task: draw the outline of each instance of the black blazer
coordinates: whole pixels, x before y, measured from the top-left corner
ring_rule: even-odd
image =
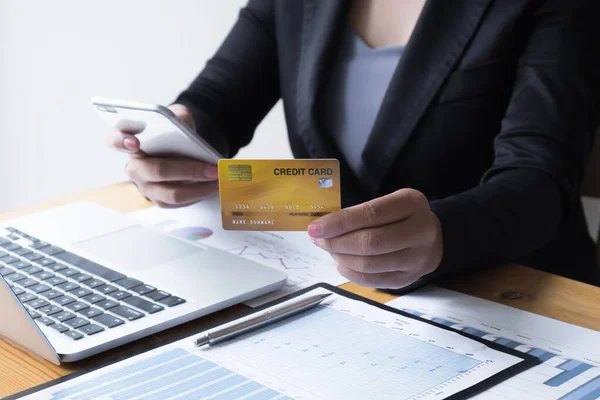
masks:
[[[219,50],[196,79],[175,101],[191,108],[199,132],[229,158],[250,141],[257,125],[280,98],[283,102],[291,148],[296,158],[339,158],[342,165],[342,204],[348,206],[407,187],[423,191],[441,222],[444,236],[444,255],[438,274],[514,261],[587,282],[594,280],[594,246],[587,232],[579,196],[579,188],[595,130],[599,123],[598,33],[593,30],[600,16],[596,0],[428,0],[392,79],[375,124],[363,153],[365,168],[357,177],[352,173],[320,119],[317,107],[335,58],[343,20],[347,15],[349,2],[340,0],[251,0]]]

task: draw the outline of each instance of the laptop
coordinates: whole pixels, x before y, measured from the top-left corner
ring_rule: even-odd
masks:
[[[287,277],[286,273],[214,248],[168,235],[156,228],[142,225],[135,219],[92,203],[74,203],[0,223],[0,336],[56,364],[76,361],[213,312],[281,288]]]

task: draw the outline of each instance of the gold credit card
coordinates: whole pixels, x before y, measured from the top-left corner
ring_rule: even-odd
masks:
[[[311,222],[328,213],[341,209],[339,161],[335,159],[264,160],[221,159],[218,163],[220,199],[223,229],[230,230],[276,231],[304,231]]]

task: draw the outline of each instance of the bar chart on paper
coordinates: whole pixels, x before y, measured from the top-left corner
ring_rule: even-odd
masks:
[[[122,400],[205,399],[266,399],[317,399],[321,400],[338,399],[411,399],[415,400],[444,399],[523,361],[517,357],[491,349],[484,345],[427,324],[338,296],[332,304],[320,307],[217,346],[195,349],[190,338],[48,389],[30,398],[49,398],[53,400],[74,400],[101,399]]]
[[[275,292],[247,301],[247,305],[254,307],[287,295],[319,282],[324,282],[337,286],[348,281],[337,272],[334,262],[328,253],[313,245],[305,232],[262,232],[224,231],[221,226],[219,198],[212,198],[188,207],[167,210],[153,207],[128,214],[148,225],[153,225],[178,237],[208,245],[287,272],[288,276],[285,287]]]
[[[430,287],[392,301],[387,304],[409,313],[529,354],[538,358],[543,363],[502,383],[477,397],[483,399],[505,400],[512,399],[528,399],[593,400],[600,399],[600,333],[577,327],[498,304],[439,288]]]

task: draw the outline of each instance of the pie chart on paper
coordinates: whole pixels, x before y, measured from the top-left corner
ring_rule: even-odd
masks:
[[[205,227],[184,227],[182,228],[178,228],[170,231],[170,233],[181,238],[187,239],[193,241],[197,241],[205,239],[211,236],[214,232],[210,229]]]

